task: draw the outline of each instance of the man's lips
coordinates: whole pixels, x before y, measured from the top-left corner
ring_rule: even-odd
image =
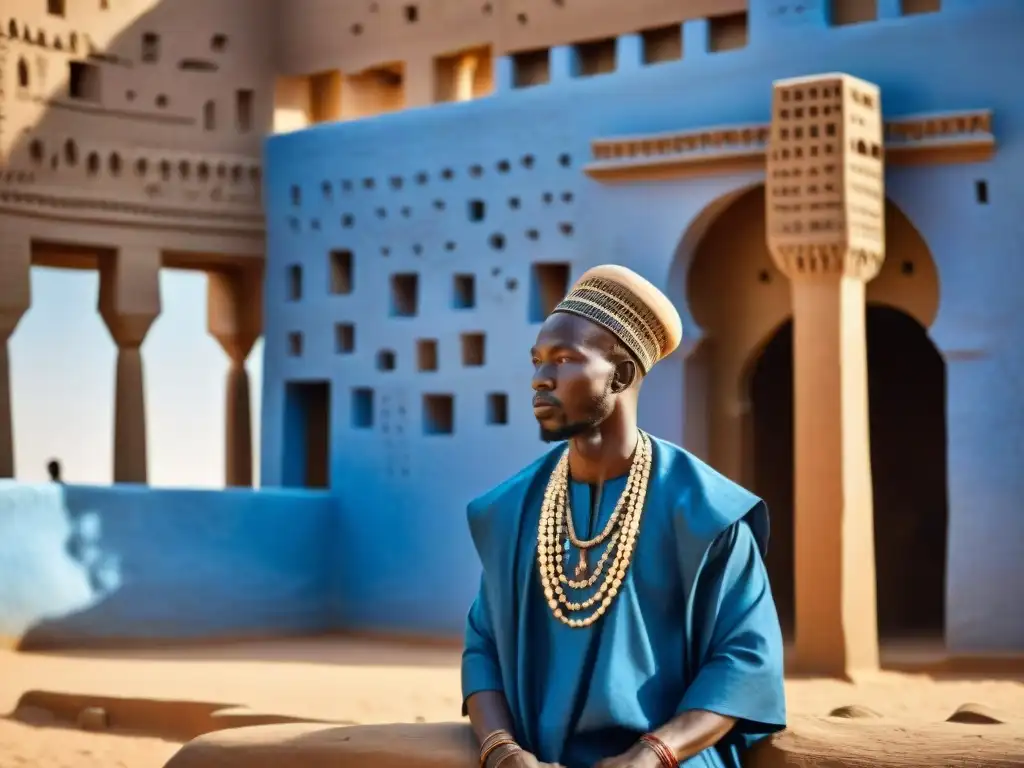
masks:
[[[540,419],[552,416],[560,407],[546,398],[536,396],[533,400],[533,408],[535,416]]]

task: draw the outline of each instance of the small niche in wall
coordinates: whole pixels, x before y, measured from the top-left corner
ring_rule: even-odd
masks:
[[[712,17],[708,19],[708,52],[720,52],[745,48],[748,43],[748,17],[746,11],[732,14]]]
[[[488,393],[486,397],[486,423],[489,425],[504,425],[508,424],[508,395],[505,393]]]
[[[421,372],[430,372],[438,370],[438,341],[435,339],[418,339],[416,342],[416,356],[417,370]]]
[[[301,188],[297,185],[291,185],[289,195],[290,193],[290,200],[292,206],[297,207],[301,205]]]
[[[612,37],[579,43],[575,46],[575,50],[578,62],[578,72],[580,77],[586,77],[615,72],[616,66],[616,39]]]
[[[484,201],[479,199],[469,200],[468,207],[468,217],[471,222],[480,222],[484,220],[486,211],[486,205]]]
[[[303,353],[303,336],[301,332],[295,331],[288,333],[287,342],[288,354],[292,357],[301,357]]]
[[[453,277],[453,309],[470,309],[475,307],[476,294],[475,287],[475,276],[471,274],[458,274]]]
[[[390,314],[394,317],[415,317],[418,313],[418,275],[413,273],[392,274],[390,281]]]
[[[329,252],[330,293],[335,294],[352,294],[354,284],[353,253],[346,249],[336,249]]]
[[[178,68],[183,71],[202,72],[210,73],[219,71],[219,66],[212,62],[206,60],[191,58],[186,58],[179,61]]]
[[[901,10],[904,15],[913,15],[938,12],[941,11],[941,0],[902,0],[901,5]]]
[[[154,63],[159,60],[160,52],[160,38],[156,33],[148,32],[142,35],[141,48],[141,60],[146,63]]]
[[[513,88],[525,88],[545,84],[550,81],[550,50],[546,48],[528,51],[523,51],[512,54],[513,82]]]
[[[485,335],[480,332],[469,332],[461,334],[461,351],[462,365],[465,367],[480,367],[485,365]]]
[[[351,421],[353,428],[364,429],[369,429],[373,427],[374,415],[374,392],[371,388],[360,387],[352,389],[351,414]]]
[[[248,132],[252,129],[253,117],[254,91],[248,89],[238,89],[236,92],[236,122],[239,132]]]
[[[987,181],[983,180],[977,180],[975,183],[975,196],[977,204],[986,205],[989,203],[989,193]]]
[[[314,124],[339,120],[342,115],[342,74],[337,71],[327,71],[314,74],[304,79],[304,91],[308,96],[307,118],[309,123]]]
[[[534,263],[531,267],[531,277],[529,311],[529,320],[533,323],[543,322],[565,296],[569,288],[570,265],[566,263]]]
[[[829,0],[829,21],[834,26],[840,26],[875,21],[878,17],[878,0]]]
[[[64,18],[66,12],[65,5],[65,0],[47,0],[47,14]]]
[[[378,351],[376,359],[376,366],[379,371],[393,371],[396,367],[396,353],[392,350],[384,349]]]
[[[68,91],[69,98],[83,101],[96,102],[100,101],[100,70],[98,66],[80,61],[70,61],[69,66]]]
[[[416,23],[419,19],[419,9],[417,5],[413,4],[404,5],[404,16],[407,23]]]
[[[288,289],[288,301],[299,301],[302,297],[302,266],[298,264],[293,264],[288,267],[288,277],[287,281]]]
[[[493,92],[493,53],[488,45],[434,58],[434,96],[436,102],[461,102],[480,98]]]
[[[338,354],[352,354],[355,349],[355,326],[351,323],[336,323],[334,327],[335,351]]]
[[[225,34],[216,34],[211,37],[210,46],[211,50],[215,52],[220,53],[227,49],[228,39]]]
[[[204,130],[208,131],[212,131],[216,129],[216,106],[214,100],[209,100],[205,102],[203,109],[203,120]]]
[[[454,430],[454,396],[450,394],[424,394],[423,399],[423,432],[429,435],[452,434]]]
[[[681,23],[667,26],[643,30],[641,34],[643,53],[643,62],[647,65],[679,60],[683,59],[683,40]]]
[[[346,119],[358,119],[399,110],[405,108],[405,71],[404,64],[400,62],[394,62],[358,72],[346,75],[342,83],[341,95],[341,115]]]

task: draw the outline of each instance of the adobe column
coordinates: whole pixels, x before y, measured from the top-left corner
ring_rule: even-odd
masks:
[[[219,343],[229,358],[229,366],[226,385],[225,464],[225,485],[251,487],[253,475],[252,466],[252,423],[249,380],[245,362],[262,330],[262,269],[257,266],[208,273],[208,331]]]
[[[795,540],[795,661],[801,671],[847,678],[857,671],[878,668],[878,648],[865,323],[865,283],[877,274],[884,257],[884,196],[881,116],[878,87],[843,74],[785,80],[774,85],[771,136],[767,174],[767,240],[775,263],[791,279],[794,332]]]
[[[158,248],[133,246],[120,248],[116,254],[102,257],[100,261],[99,312],[118,347],[116,370],[113,481],[117,483],[147,483],[147,438],[143,365],[141,347],[152,324],[161,312],[159,281],[161,255]]]
[[[17,236],[12,233],[0,237],[0,478],[14,478],[14,443],[12,402],[10,388],[10,374],[8,350],[8,341],[31,302],[30,288],[31,242],[28,237]]]

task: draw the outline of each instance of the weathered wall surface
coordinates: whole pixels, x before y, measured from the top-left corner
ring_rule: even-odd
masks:
[[[712,52],[706,18],[682,22],[683,60],[645,65],[640,35],[620,34],[615,72],[585,78],[580,49],[560,44],[545,54],[551,82],[533,88],[514,88],[512,56],[495,60],[495,97],[343,123],[272,137],[266,150],[268,237],[262,475],[264,484],[304,485],[314,450],[324,457],[320,473],[341,500],[338,607],[348,626],[457,633],[476,587],[477,564],[465,527],[465,503],[523,466],[541,451],[530,409],[528,354],[546,298],[591,265],[611,261],[627,264],[661,286],[678,302],[691,342],[657,368],[645,386],[643,425],[670,440],[683,441],[686,424],[686,355],[701,334],[685,296],[688,267],[708,220],[702,213],[724,196],[762,182],[762,173],[748,173],[619,185],[599,184],[583,173],[593,138],[767,122],[773,80],[836,70],[880,85],[885,116],[993,108],[999,147],[994,159],[985,163],[893,168],[888,175],[888,194],[929,245],[938,273],[941,302],[929,336],[947,361],[949,512],[946,636],[953,651],[1024,647],[1024,619],[1011,607],[1023,599],[1019,552],[1024,544],[1019,447],[1024,441],[1018,380],[1024,363],[1018,302],[1020,225],[1015,202],[1023,197],[1024,143],[1015,127],[1024,116],[1013,73],[1024,63],[1016,32],[1024,23],[1024,9],[1014,2],[945,1],[940,12],[902,16],[897,2],[879,2],[879,21],[829,27],[831,3],[764,2],[750,2],[747,46]],[[735,279],[755,284],[766,270],[765,292],[784,279],[766,257]],[[329,453],[304,424],[304,412],[330,424]]]
[[[30,647],[128,641],[206,639],[317,633],[331,628],[330,595],[335,501],[323,493],[278,490],[217,492],[180,490],[153,490],[138,486],[93,487],[49,485],[27,486],[0,482],[0,637]]]

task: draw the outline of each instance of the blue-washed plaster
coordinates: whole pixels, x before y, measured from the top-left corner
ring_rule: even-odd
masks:
[[[993,108],[998,149],[995,159],[977,164],[890,168],[886,191],[925,238],[938,269],[941,301],[929,335],[947,360],[949,523],[947,642],[952,650],[1024,649],[1024,518],[1017,507],[1024,496],[1021,344],[1024,225],[1024,95],[1016,83],[1024,69],[1024,3],[1013,0],[944,0],[941,13],[902,18],[899,0],[880,0],[880,21],[831,29],[825,0],[750,0],[750,45],[739,51],[707,53],[708,22],[684,23],[685,61],[640,67],[634,34],[619,39],[620,73],[577,79],[571,48],[553,50],[553,84],[513,91],[508,58],[495,62],[500,93],[476,102],[444,105],[273,137],[265,150],[268,243],[261,491],[201,491],[0,484],[0,635],[40,644],[305,633],[342,629],[458,634],[479,572],[465,523],[465,503],[528,463],[541,450],[530,408],[528,349],[536,332],[531,263],[569,262],[573,278],[593,264],[615,260],[640,271],[670,294],[683,316],[687,340],[644,384],[642,425],[668,440],[683,443],[686,357],[702,334],[687,304],[687,272],[703,231],[730,197],[764,180],[761,172],[616,186],[595,182],[581,172],[592,138],[768,121],[772,80],[829,71],[844,71],[880,84],[886,116]],[[285,397],[289,383],[326,382],[330,385],[330,493],[272,488],[303,485],[305,452],[299,402]],[[392,317],[388,279],[395,273],[419,274],[419,308],[415,317]],[[344,247],[355,254],[352,292],[329,294],[328,251]],[[454,396],[452,434],[426,428],[423,397]],[[485,365],[463,367],[459,335],[485,333]],[[454,274],[475,275],[475,307],[453,307]],[[416,371],[416,339],[438,340],[437,371]],[[507,394],[507,424],[489,424],[489,394]],[[334,327],[338,322],[355,325],[353,349],[338,354]],[[288,273],[301,265],[303,297],[288,301]],[[973,184],[986,180],[990,203],[976,204]],[[394,351],[394,370],[377,369],[379,351]],[[288,334],[302,332],[302,355],[290,356]],[[470,203],[484,202],[483,220],[470,222]]]
[[[97,487],[0,483],[0,636],[31,646],[151,639],[193,639],[316,633],[332,629],[332,561],[336,502],[327,494],[298,491],[229,491],[159,490],[136,486]]]
[[[497,96],[274,136],[265,148],[268,243],[262,473],[264,484],[281,484],[289,456],[284,392],[289,381],[324,380],[332,384],[330,482],[341,503],[337,537],[339,615],[344,626],[457,633],[476,584],[477,564],[465,529],[465,503],[529,461],[541,448],[530,411],[528,350],[538,326],[529,321],[531,261],[570,261],[574,277],[595,263],[618,261],[640,271],[676,299],[691,340],[700,336],[685,303],[685,277],[708,207],[725,195],[761,181],[761,173],[614,186],[597,183],[581,172],[592,138],[768,121],[773,80],[836,70],[879,84],[886,116],[993,108],[999,149],[993,161],[968,165],[895,168],[888,173],[889,195],[922,233],[938,265],[942,304],[930,335],[948,359],[950,523],[947,640],[952,649],[1024,648],[1024,552],[1022,376],[1021,313],[1024,176],[1024,94],[1018,86],[1024,67],[1024,4],[1015,0],[944,0],[941,13],[902,17],[898,0],[880,2],[880,21],[830,29],[826,0],[750,0],[750,42],[744,50],[708,53],[706,21],[684,23],[685,60],[637,67],[633,35],[620,40],[621,72],[577,80],[567,48],[552,51],[552,84],[512,91],[509,59],[496,61]],[[645,388],[642,421],[664,438],[682,442],[685,349],[658,367]],[[402,272],[420,274],[418,316],[389,317],[389,275]],[[454,394],[454,433],[423,434],[422,395]],[[346,296],[329,294],[327,252],[336,247],[354,252],[354,290]],[[467,369],[459,361],[459,333],[486,333],[486,365]],[[475,274],[478,304],[472,309],[451,308],[452,274]],[[439,339],[439,370],[423,374],[415,370],[415,339]],[[374,390],[373,426],[353,426],[352,388]],[[509,424],[485,424],[487,392],[508,393]],[[333,325],[355,323],[354,351],[336,355]],[[303,266],[303,297],[287,301],[285,275],[288,264]],[[396,352],[395,370],[377,371],[374,360],[382,348]],[[990,204],[979,206],[973,197],[976,178],[989,182]],[[483,221],[470,222],[466,207],[476,198],[487,203]],[[288,356],[287,333],[304,334],[303,355]],[[505,237],[502,251],[489,245],[494,234]],[[292,187],[301,190],[301,204],[293,205]]]

